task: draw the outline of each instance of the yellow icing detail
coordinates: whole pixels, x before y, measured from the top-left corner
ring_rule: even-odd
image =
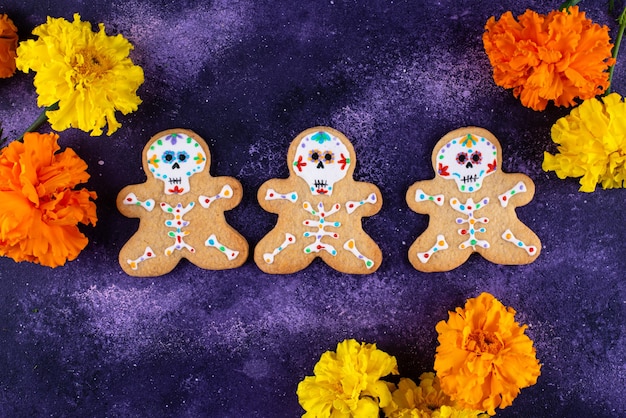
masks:
[[[158,162],[157,156],[156,154],[152,156],[147,162],[152,165],[156,168],[158,168],[159,167]]]

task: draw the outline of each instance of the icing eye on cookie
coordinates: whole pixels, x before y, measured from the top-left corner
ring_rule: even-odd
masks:
[[[174,151],[168,150],[164,152],[162,158],[163,161],[168,164],[172,164],[176,158],[175,153]]]

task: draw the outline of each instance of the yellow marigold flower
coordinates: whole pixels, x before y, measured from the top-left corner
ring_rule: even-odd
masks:
[[[438,377],[433,373],[423,373],[420,377],[420,384],[418,387],[411,379],[405,378],[401,378],[397,388],[392,394],[392,404],[384,408],[386,418],[477,418],[484,415],[480,411],[460,408],[441,389]]]
[[[544,171],[555,171],[558,177],[562,179],[569,177],[580,177],[580,191],[587,192],[593,192],[597,184],[601,182],[603,189],[624,187],[626,183],[626,104],[621,96],[615,92],[601,99],[594,98],[586,100],[579,106],[573,109],[570,114],[558,120],[552,127],[551,131],[552,139],[558,145],[558,152],[555,156],[544,152],[544,161],[542,167]]]
[[[493,16],[487,21],[483,38],[484,47],[493,68],[493,76],[496,84],[508,89],[512,88],[515,96],[520,98],[522,104],[535,110],[544,110],[550,99],[558,106],[571,106],[575,104],[574,98],[589,99],[605,91],[609,85],[609,76],[607,70],[614,62],[608,27],[595,24],[574,6],[562,11],[552,11],[546,16],[530,10],[519,16],[517,22],[511,12],[505,12],[497,22]]]
[[[14,141],[0,151],[0,255],[9,257],[17,261],[29,261],[52,267],[62,265],[68,260],[74,260],[89,241],[77,228],[78,223],[95,225],[97,220],[95,203],[89,199],[96,199],[96,193],[82,189],[78,190],[74,189],[78,184],[88,181],[87,165],[70,147],[60,153],[57,141],[59,135],[53,134],[25,133],[23,142]]]
[[[18,39],[16,27],[12,21],[5,13],[0,16],[0,78],[7,78],[12,76],[16,69],[16,65],[15,61],[16,57],[16,51]]]
[[[340,417],[379,418],[379,408],[387,406],[391,401],[391,393],[386,382],[379,379],[389,374],[398,374],[396,358],[378,349],[375,344],[358,343],[354,338],[339,343],[335,352],[328,351],[323,354],[314,368],[314,376],[308,376],[298,384],[297,393],[300,404],[306,412],[303,416],[307,418],[320,417]]]
[[[469,299],[464,308],[456,308],[456,312],[449,312],[449,321],[441,321],[436,326],[439,344],[435,358],[434,367],[443,390],[458,405],[464,408],[485,411],[494,416],[496,407],[504,408],[510,405],[522,388],[535,384],[540,372],[540,366],[535,354],[532,340],[523,333],[528,326],[521,326],[514,320],[515,312],[514,308],[507,308],[491,294],[483,293],[476,298]]]
[[[53,129],[59,132],[73,126],[94,136],[101,135],[103,127],[108,126],[107,135],[112,135],[121,125],[115,118],[115,110],[127,114],[136,110],[141,101],[135,93],[144,80],[143,70],[132,62],[128,55],[133,46],[121,35],[107,36],[103,24],[99,25],[99,31],[94,33],[89,22],[81,22],[79,14],[75,14],[73,23],[61,18],[48,18],[46,23],[35,28],[33,32],[39,39],[21,42],[17,51],[17,68],[25,72],[32,70],[36,73],[34,82],[38,95],[38,105],[48,107],[58,102],[59,110],[48,110],[47,115]]]

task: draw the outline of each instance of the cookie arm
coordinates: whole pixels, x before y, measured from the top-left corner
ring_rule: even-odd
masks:
[[[290,206],[300,201],[300,194],[297,189],[288,179],[271,179],[261,185],[257,193],[257,200],[262,208],[269,212],[279,214],[285,207],[285,205]]]
[[[410,186],[406,194],[406,200],[409,207],[415,212],[425,214],[430,214],[436,212],[437,208],[443,206],[446,200],[445,196],[432,189],[432,181],[419,181]]]
[[[525,205],[531,201],[534,195],[535,189],[533,181],[526,175],[519,173],[512,174],[505,174],[507,178],[507,182],[503,182],[504,188],[498,195],[498,200],[500,205],[505,208],[511,205],[511,207],[517,207]]]
[[[219,207],[220,210],[225,211],[232,209],[240,203],[243,195],[243,190],[240,182],[236,178],[223,176],[212,179],[215,185],[213,190],[217,190],[217,194],[209,196],[202,195],[198,196],[198,201],[203,208],[207,209],[214,206]]]
[[[140,217],[142,213],[150,212],[154,209],[156,204],[154,199],[144,197],[142,191],[142,187],[134,187],[135,185],[124,187],[118,194],[116,203],[119,211],[124,215],[131,218]]]
[[[345,204],[346,210],[349,215],[358,210],[358,214],[363,217],[371,216],[379,212],[382,206],[382,196],[378,187],[372,183],[360,182],[356,182],[353,189],[348,195],[360,199],[358,200],[352,200],[348,199]]]

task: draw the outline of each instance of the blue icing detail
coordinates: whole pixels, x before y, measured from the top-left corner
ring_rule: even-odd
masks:
[[[321,131],[311,136],[311,140],[318,142],[319,144],[323,144],[323,143],[331,140],[331,138],[329,134],[325,132]]]
[[[145,205],[149,207],[150,205],[151,207],[151,202],[149,201],[147,201],[146,200]]]
[[[295,200],[296,198],[297,200],[297,198],[296,194],[292,194],[291,197],[291,198]]]
[[[333,257],[334,256],[337,254],[336,250],[333,250],[332,253]]]
[[[210,245],[214,245],[214,243],[215,243],[213,239],[209,239],[208,242]]]
[[[422,200],[425,199],[425,195],[424,194],[420,194],[419,198]]]

